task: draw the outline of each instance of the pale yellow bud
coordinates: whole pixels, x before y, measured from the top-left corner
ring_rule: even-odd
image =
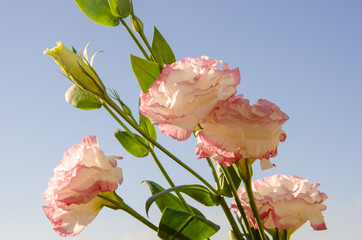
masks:
[[[77,85],[85,90],[98,96],[103,96],[106,91],[105,87],[100,79],[97,74],[87,61],[88,60],[83,60],[80,56],[70,50],[63,44],[59,41],[57,42],[57,46],[52,49],[46,49],[43,53],[51,56],[55,61],[59,65],[66,76]]]

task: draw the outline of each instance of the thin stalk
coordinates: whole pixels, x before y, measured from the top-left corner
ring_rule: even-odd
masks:
[[[221,189],[219,181],[215,168],[211,159],[209,158],[211,157],[206,157],[208,163],[212,172],[215,182],[217,186],[217,190],[219,191]]]
[[[131,132],[125,124],[118,118],[108,106],[107,104],[103,104],[103,106],[108,112],[122,127],[124,129],[129,133],[131,133]]]
[[[108,104],[103,104],[104,107],[109,113],[117,122],[118,123],[130,134],[131,137],[133,134],[125,124],[119,119],[107,105]],[[142,141],[138,141],[139,143],[148,148],[151,148],[143,142]],[[137,138],[136,139],[137,141]]]
[[[154,160],[171,187],[175,187],[175,185],[162,165],[151,147],[148,145],[144,145],[147,147],[148,147]],[[132,133],[125,125],[113,112],[105,103],[104,105],[103,105],[106,109],[117,122],[128,132],[132,134]],[[188,211],[188,212],[193,213],[192,209],[190,207],[187,203],[186,201],[180,193],[176,191],[176,194],[179,198],[185,207]],[[132,121],[136,122],[135,121],[135,120],[132,115]],[[139,143],[143,144],[145,143],[141,142]]]
[[[158,228],[137,212],[131,208],[131,207],[124,203],[125,207],[123,210],[140,221],[153,230],[157,232],[158,230]]]
[[[106,95],[102,96],[103,100],[112,108],[130,125],[138,132],[150,142],[153,144],[168,156],[185,169],[193,175],[198,179],[214,193],[218,192],[203,178],[198,174],[179,159],[171,153],[156,141],[153,139],[146,133],[136,124],[131,120],[128,117],[109,96],[105,94]]]
[[[156,57],[152,49],[152,48],[149,43],[143,31],[139,34],[141,38],[150,52],[152,57],[153,57],[153,58],[156,63],[156,60],[157,62]]]
[[[251,231],[251,228],[248,220],[244,211],[240,200],[237,194],[237,193],[236,189],[229,172],[228,171],[221,163],[220,165],[226,177],[226,179],[231,190],[235,201],[238,207],[240,213],[245,224],[247,228],[247,231],[242,223],[240,223],[241,226],[248,239],[249,240],[251,239],[254,240],[254,237]]]
[[[220,204],[231,226],[234,232],[238,239],[243,239],[242,234],[239,229],[236,222],[234,217],[233,217],[227,204],[224,198],[225,197],[221,197],[221,201]]]
[[[115,194],[117,197],[118,201],[116,201],[107,197],[101,195],[97,195],[101,198],[108,201],[113,204],[119,207],[119,209],[120,209],[126,212],[144,224],[153,230],[157,232],[158,230],[158,228],[153,224],[125,203],[122,198]]]
[[[252,210],[254,217],[257,223],[259,233],[262,240],[266,240],[268,238],[266,238],[264,230],[263,225],[261,222],[259,214],[257,208],[253,193],[252,189],[251,180],[252,179],[245,179],[244,182],[245,189],[249,200],[250,206]]]
[[[145,50],[141,44],[133,33],[132,31],[124,20],[123,18],[118,19],[120,20],[120,21],[126,29],[138,47],[141,51],[144,56],[147,60],[151,61],[151,58],[150,58]]]
[[[169,176],[168,174],[160,162],[153,150],[150,147],[150,152],[154,160],[161,171],[163,175],[164,176],[171,187],[175,187],[175,185],[172,180]],[[183,204],[186,208],[189,213],[193,213],[192,209],[191,208],[187,203],[186,201],[180,193],[176,191],[175,193],[179,198]]]

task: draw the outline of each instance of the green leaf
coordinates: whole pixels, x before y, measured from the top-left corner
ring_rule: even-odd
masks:
[[[110,7],[112,14],[117,17],[126,18],[128,17],[131,11],[131,5],[129,0],[108,0],[108,3]]]
[[[118,7],[120,14],[122,18],[127,18],[129,15],[131,11],[131,4],[129,0],[117,0]]]
[[[85,15],[93,21],[101,25],[108,26],[116,26],[120,23],[117,17],[113,15],[109,5],[108,0],[75,0],[78,6]]]
[[[149,61],[133,55],[131,53],[131,63],[133,71],[136,77],[141,88],[144,93],[147,93],[149,88],[156,78],[160,75],[160,71],[159,66],[157,63]]]
[[[147,199],[146,204],[146,213],[148,213],[149,209],[153,202],[164,195],[169,193],[173,191],[182,192],[193,198],[195,200],[201,203],[206,206],[214,206],[219,204],[220,202],[220,198],[209,191],[206,187],[199,185],[180,185],[182,186],[178,186],[171,188],[167,189],[154,195]]]
[[[119,11],[117,2],[119,1],[117,0],[108,0],[108,2],[110,9],[112,13],[115,17],[121,17],[120,11]]]
[[[186,207],[183,204],[179,198],[174,195],[170,193],[166,193],[161,196],[155,200],[156,204],[161,212],[162,213],[167,207],[170,208],[182,211],[187,211]],[[152,181],[145,181],[147,180],[143,181],[143,182],[147,183],[152,195],[154,195],[161,192],[165,190],[165,189],[156,183]],[[192,210],[196,215],[204,217],[204,216],[200,211],[195,208],[191,206],[190,206]],[[146,211],[147,215],[148,213],[148,208]]]
[[[147,144],[143,138],[142,138],[138,135],[132,133],[132,135],[125,131],[121,131],[120,129],[116,129],[114,133],[114,135],[124,148],[127,151],[131,154],[136,157],[144,157],[148,155],[149,151]]]
[[[139,125],[141,129],[149,135],[152,139],[156,141],[157,139],[157,134],[154,126],[148,118],[144,116],[140,113],[139,114]],[[151,142],[150,145],[151,143],[153,147],[153,145]]]
[[[218,164],[216,169],[221,189],[220,194],[225,196],[228,197],[233,197],[232,193],[227,181],[226,177],[223,172],[219,164]],[[241,183],[241,179],[234,168],[235,167],[229,166],[231,167],[225,167],[228,171],[231,176],[233,183],[236,189],[238,189]]]
[[[162,215],[160,222],[158,231],[158,235],[161,239],[198,240],[203,240],[208,238],[214,235],[221,227],[203,217],[198,216],[185,212],[179,211],[174,209],[166,208]]]
[[[67,91],[65,95],[65,98],[68,103],[77,108],[84,110],[93,110],[98,109],[102,107],[102,103],[101,100],[91,94],[80,88],[76,85],[74,83]]]
[[[170,64],[174,62],[176,62],[176,60],[171,48],[160,32],[158,31],[156,27],[154,27],[154,32],[152,44],[152,50],[154,51],[157,62],[162,66],[165,64]]]

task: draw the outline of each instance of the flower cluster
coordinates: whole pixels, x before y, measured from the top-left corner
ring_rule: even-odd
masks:
[[[88,17],[99,24],[107,26],[117,26],[120,21],[142,52],[144,59],[131,54],[131,66],[141,88],[138,122],[114,88],[109,95],[105,86],[92,66],[94,56],[89,60],[87,51],[89,43],[83,53],[69,50],[60,42],[52,49],[46,49],[43,53],[51,56],[60,67],[67,78],[75,84],[66,92],[66,100],[74,107],[85,110],[93,110],[104,107],[123,129],[117,129],[114,135],[125,150],[136,157],[152,156],[171,188],[165,189],[155,182],[145,180],[152,195],[146,202],[146,214],[154,201],[158,206],[162,214],[158,227],[127,205],[115,191],[123,180],[122,169],[117,167],[117,156],[105,156],[99,148],[98,139],[94,136],[88,136],[67,151],[62,158],[60,165],[56,167],[44,195],[47,205],[43,207],[44,212],[54,226],[54,230],[61,236],[74,236],[80,233],[97,215],[104,206],[116,210],[122,210],[138,220],[157,233],[160,239],[210,239],[221,227],[207,219],[200,211],[189,204],[180,193],[185,194],[206,206],[221,206],[232,227],[227,239],[255,239],[268,240],[264,228],[275,240],[288,239],[293,232],[309,220],[314,230],[325,230],[326,226],[322,212],[327,208],[323,203],[328,197],[317,190],[319,184],[309,184],[307,179],[294,176],[276,175],[259,180],[252,181],[252,164],[259,158],[262,170],[276,166],[269,159],[277,155],[279,143],[285,141],[286,135],[281,126],[290,118],[276,104],[261,98],[253,105],[241,94],[237,94],[237,86],[240,82],[240,73],[238,68],[230,69],[227,63],[204,56],[197,58],[188,58],[177,61],[169,45],[159,31],[155,27],[151,47],[143,30],[143,23],[134,13],[131,0],[116,0],[102,1],[101,5],[95,3],[76,0],[77,4]],[[154,125],[158,125],[160,132],[179,141],[187,140],[193,133],[197,141],[196,150],[197,158],[206,158],[216,183],[216,188],[158,142]],[[199,180],[203,185],[196,184],[176,186],[156,155],[155,147]],[[148,51],[142,45],[124,20],[129,16],[132,28],[142,40]],[[235,201],[228,207],[225,197],[233,197]],[[242,228],[238,227],[235,217],[231,213],[231,209],[235,212]],[[209,157],[219,164],[217,170]],[[236,191],[242,181],[245,187]]]
[[[262,160],[262,169],[273,167],[268,158],[276,156],[279,142],[285,140],[287,134],[280,128],[289,118],[278,106],[264,99],[259,99],[255,105],[250,106],[249,100],[244,99],[243,95],[236,95],[236,86],[240,81],[240,74],[238,68],[230,70],[226,64],[219,70],[220,61],[210,59],[206,56],[196,59],[188,58],[165,66],[160,75],[153,83],[147,93],[141,93],[140,112],[151,120],[153,124],[159,125],[159,130],[164,134],[178,140],[186,140],[200,123],[201,129],[196,132],[197,143],[196,154],[200,154],[200,158],[211,157],[218,163],[229,166],[243,158],[253,158]]]
[[[54,170],[54,176],[49,180],[48,187],[44,193],[44,199],[47,203],[47,206],[43,206],[43,210],[54,226],[54,230],[61,236],[73,236],[79,234],[97,215],[104,205],[102,198],[98,197],[99,192],[111,192],[116,190],[118,186],[123,180],[122,169],[117,167],[116,159],[122,159],[121,157],[115,156],[105,156],[100,149],[96,136],[89,136],[83,139],[81,143],[74,146],[65,153],[60,164]]]
[[[210,59],[205,56],[197,59],[189,58],[165,66],[160,75],[153,83],[149,89],[148,93],[141,93],[141,103],[139,109],[141,113],[149,118],[153,124],[159,125],[159,130],[165,135],[181,141],[186,140],[195,129],[197,125],[205,120],[210,112],[216,105],[220,101],[225,100],[236,93],[236,86],[240,81],[239,69],[230,70],[225,63],[220,71],[218,68],[222,62]]]

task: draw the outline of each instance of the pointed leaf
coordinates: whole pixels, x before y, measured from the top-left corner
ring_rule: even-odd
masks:
[[[74,83],[67,91],[65,95],[65,98],[68,103],[77,108],[84,110],[93,110],[98,109],[102,107],[102,102],[96,97],[91,94],[80,88],[76,85]]]
[[[203,240],[208,238],[214,235],[221,227],[205,218],[188,213],[168,208],[166,208],[161,218],[158,231],[158,235],[161,239],[198,240]]]
[[[169,193],[173,191],[182,192],[193,198],[195,200],[205,205],[206,206],[213,206],[217,205],[221,202],[220,201],[219,197],[210,192],[208,189],[200,185],[183,185],[179,186],[167,189],[152,196],[146,201],[146,211],[147,213],[149,209],[153,202],[164,195]]]
[[[135,134],[131,135],[128,132],[124,131],[119,130],[121,129],[116,129],[114,133],[114,135],[124,148],[127,151],[131,154],[136,157],[144,157],[148,155],[149,151],[149,150],[145,141],[145,140],[138,135]],[[144,144],[140,143],[143,142]]]
[[[149,61],[133,55],[131,53],[131,63],[133,71],[136,77],[141,88],[144,93],[147,93],[149,88],[156,78],[160,75],[160,71],[159,66],[157,63]]]
[[[221,190],[220,194],[228,197],[232,197],[233,196],[231,190],[229,186],[226,178],[219,164],[218,164],[216,169],[220,185],[221,189]],[[238,189],[241,183],[241,179],[238,175],[234,168],[231,166],[229,167],[225,167],[228,171],[231,176],[233,183],[236,189]]]
[[[140,128],[148,134],[152,139],[157,140],[157,134],[154,126],[148,118],[144,116],[140,113],[139,114],[139,122]]]
[[[157,62],[161,64],[162,67],[165,64],[170,64],[174,62],[176,62],[176,60],[171,48],[170,47],[167,42],[162,35],[155,26],[154,28],[154,32],[152,44],[152,49],[154,52],[156,56]]]
[[[78,6],[85,15],[93,21],[101,25],[108,26],[116,26],[120,23],[117,17],[113,15],[109,5],[108,0],[75,0]]]
[[[162,213],[167,207],[170,208],[182,211],[187,211],[187,209],[186,208],[178,197],[170,193],[168,193],[164,194],[155,200],[156,204],[161,212]],[[165,190],[165,189],[156,183],[152,181],[143,181],[146,182],[150,190],[152,195],[154,195],[161,192]],[[192,210],[196,215],[204,217],[204,216],[200,211],[195,208],[191,206],[190,206]],[[148,213],[149,207],[146,211],[146,212],[148,216]]]

